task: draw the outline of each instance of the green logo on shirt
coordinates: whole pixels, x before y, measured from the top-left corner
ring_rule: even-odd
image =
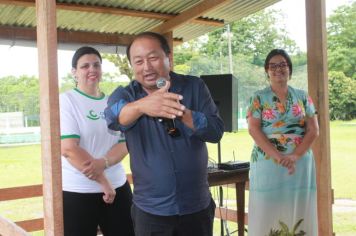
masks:
[[[89,115],[87,115],[87,119],[88,118],[92,120],[97,120],[101,117],[99,116],[92,110],[90,110],[89,113]]]

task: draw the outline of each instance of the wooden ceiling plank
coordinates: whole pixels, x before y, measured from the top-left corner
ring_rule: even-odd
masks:
[[[179,15],[173,14],[169,14],[156,12],[144,11],[135,10],[115,7],[93,6],[80,4],[62,3],[57,3],[56,8],[60,10],[87,12],[106,14],[125,16],[138,17],[153,19],[166,21],[174,18]],[[11,5],[29,7],[35,7],[35,0],[0,0],[0,4],[7,5]],[[220,27],[224,25],[224,22],[221,20],[208,19],[200,17],[192,20],[193,23],[213,26]]]
[[[163,34],[173,30],[178,27],[202,15],[216,7],[217,7],[230,1],[232,0],[205,0],[196,5],[189,9],[181,13],[175,17],[152,29],[152,31],[158,32]]]

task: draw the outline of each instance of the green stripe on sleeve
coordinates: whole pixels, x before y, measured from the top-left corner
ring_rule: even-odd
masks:
[[[79,135],[73,134],[71,135],[61,135],[61,140],[71,138],[78,138],[79,140],[80,136]]]

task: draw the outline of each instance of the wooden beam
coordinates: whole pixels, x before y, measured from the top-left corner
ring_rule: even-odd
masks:
[[[17,187],[5,188],[0,189],[0,202],[3,201],[15,200],[20,199],[28,198],[39,197],[43,196],[43,189],[42,191],[43,185],[41,184],[37,184],[39,185],[21,186]],[[126,175],[127,179],[130,184],[133,184],[132,178],[132,174],[130,173]]]
[[[178,41],[174,39],[173,43],[173,47],[181,45],[183,43],[183,39],[182,39]]]
[[[231,0],[205,0],[191,8],[181,13],[175,17],[152,29],[152,31],[157,32],[163,34],[173,30],[178,27],[200,16],[216,7],[227,2]]]
[[[132,41],[133,37],[133,36],[129,35],[115,34],[102,33],[90,32],[83,32],[77,31],[75,32],[63,30],[58,30],[58,42],[61,43],[70,43],[91,44],[100,44],[111,45],[126,46]]]
[[[7,219],[0,216],[0,236],[2,235],[21,236],[29,236],[29,234],[23,229],[19,226]]]
[[[17,40],[21,40],[36,41],[36,33],[37,33],[35,28],[21,27],[4,26],[0,26],[0,38],[5,39],[16,41]]]
[[[166,38],[166,39],[169,45],[171,51],[170,58],[170,59],[172,63],[170,66],[172,67],[170,68],[173,72],[174,68],[174,56],[173,58],[174,54],[174,47],[173,32],[171,31],[169,32],[168,32],[162,35]]]
[[[237,223],[238,219],[239,221],[238,215],[236,210],[231,209],[223,207],[219,207],[217,206],[215,210],[215,218],[217,218],[233,222]],[[248,223],[248,214],[246,213],[244,213],[244,220],[246,226]]]
[[[22,228],[28,232],[39,231],[44,229],[44,219],[42,218],[39,218],[35,219],[27,220],[15,222],[16,224],[17,225]]]
[[[114,45],[125,46],[129,44],[134,37],[130,35],[114,34],[103,33],[89,32],[77,31],[57,30],[57,38],[58,42],[63,43],[93,44],[110,45]],[[36,32],[36,28],[22,27],[0,26],[0,38],[12,40],[21,40],[36,41],[37,36]]]
[[[85,12],[107,14],[124,16],[139,17],[153,19],[162,20],[164,21],[172,19],[177,16],[176,14],[156,13],[158,12],[142,11],[129,9],[116,7],[94,6],[81,4],[63,3],[58,2],[56,7],[60,10],[76,11]],[[0,4],[12,5],[28,7],[35,7],[35,0],[0,0]],[[193,23],[206,25],[220,27],[224,26],[224,21],[220,20],[206,19],[207,18],[198,17],[192,20]]]
[[[41,184],[39,185],[35,185],[18,187],[6,188],[0,189],[0,201],[4,201],[20,199],[25,198],[39,197],[43,195],[42,189],[42,185]]]
[[[238,225],[238,236],[243,236],[244,234],[244,225],[246,224],[245,219],[245,183],[243,182],[238,182],[240,183],[236,183],[236,190],[237,208],[237,215],[238,215],[237,219],[240,219],[240,223]]]
[[[35,7],[35,0],[0,0],[0,4],[5,5],[24,6],[25,7]]]
[[[213,173],[208,175],[208,179],[209,185],[210,187],[214,186],[225,185],[232,183],[245,183],[249,178],[249,170],[243,169],[244,170],[240,170],[230,171],[226,172],[223,176],[219,173]],[[236,172],[242,172],[238,175],[236,175],[235,171]]]
[[[117,34],[113,34],[92,32],[74,31],[61,30],[57,30],[57,39],[59,43],[72,44],[70,43],[86,44],[90,44],[94,45],[96,44],[112,46],[113,45],[123,46],[127,46],[132,40],[135,37],[131,35]],[[23,27],[0,26],[0,38],[5,39],[16,41],[16,40],[35,41],[37,37],[35,28]],[[174,45],[183,43],[183,39],[177,39],[178,38],[174,39]]]
[[[62,189],[61,161],[60,148],[59,110],[57,55],[57,36],[56,13],[56,0],[36,0],[36,7],[37,31],[38,63],[39,67],[40,97],[41,141],[42,170],[43,176],[43,191],[44,213],[44,225],[45,235],[63,235],[63,212]]]
[[[330,152],[329,107],[327,63],[327,53],[326,44],[327,40],[326,31],[325,0],[305,0],[306,11],[307,45],[308,81],[308,90],[315,103],[318,112],[319,132],[319,137],[313,145],[313,151],[315,155],[317,174],[318,217],[319,235],[329,236],[333,235],[332,212],[332,204],[331,175]]]

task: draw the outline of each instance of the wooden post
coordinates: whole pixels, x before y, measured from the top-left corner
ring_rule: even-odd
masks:
[[[59,120],[58,76],[57,69],[57,37],[56,14],[56,0],[36,0],[37,28],[37,41],[39,64],[40,92],[40,109],[41,131],[41,143],[42,165],[43,178],[44,224],[45,236],[51,235],[58,236],[64,235],[63,228],[62,184],[61,177],[60,139]]]
[[[308,70],[308,80],[309,92],[315,103],[318,114],[319,127],[320,127],[319,137],[313,145],[313,149],[316,161],[317,177],[318,211],[318,217],[319,235],[333,235],[332,222],[332,207],[333,199],[331,187],[331,176],[330,153],[329,106],[327,66],[326,31],[325,0],[305,0],[306,10],[307,46]]]
[[[173,46],[174,46],[173,43],[173,32],[172,31],[168,32],[162,35],[167,39],[170,49],[171,49],[171,60],[172,62],[171,69],[173,72],[174,66],[174,62],[173,57],[174,59],[173,55],[174,57]]]
[[[239,183],[235,183],[236,191],[237,208],[237,212],[238,232],[238,236],[244,236],[245,216],[245,182],[241,182]]]

